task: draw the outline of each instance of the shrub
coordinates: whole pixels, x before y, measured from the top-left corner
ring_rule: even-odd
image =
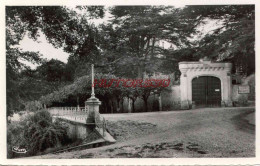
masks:
[[[237,101],[239,106],[247,106],[248,104],[248,97],[245,95],[241,95],[238,97],[238,101]]]
[[[12,122],[14,123],[8,124],[7,129],[7,158],[12,158],[21,156],[21,154],[19,154],[12,152],[12,147],[16,146],[21,148],[25,148],[27,143],[23,136],[23,132],[24,128],[23,124],[18,122]],[[22,155],[25,156],[25,154]]]
[[[32,101],[25,103],[25,109],[32,112],[35,112],[43,108],[41,103],[38,101]]]
[[[15,125],[11,124],[8,128],[8,144],[12,146],[16,146],[23,147],[27,149],[27,155],[35,155],[39,153],[40,152],[42,152],[48,148],[58,147],[64,144],[68,141],[67,130],[67,128],[63,126],[62,125],[59,121],[57,121],[53,123],[52,120],[51,116],[49,112],[45,110],[41,110],[39,111],[38,111],[34,114],[27,117],[22,121]],[[10,147],[9,150],[10,152]]]
[[[250,87],[250,92],[248,98],[249,100],[253,100],[254,102],[255,98],[255,77],[252,77],[249,81],[248,83]]]

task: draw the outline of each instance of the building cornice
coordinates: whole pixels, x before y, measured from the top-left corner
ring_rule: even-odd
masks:
[[[228,72],[230,72],[232,67],[232,64],[230,63],[213,63],[209,61],[204,61],[200,62],[180,62],[179,64],[179,68],[181,72],[194,71],[203,71],[201,70],[205,71],[206,70],[211,71],[215,71],[224,70]]]

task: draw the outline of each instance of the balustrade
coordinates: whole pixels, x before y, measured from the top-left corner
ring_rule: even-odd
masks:
[[[48,110],[51,114],[52,115],[58,116],[73,115],[87,115],[88,109],[87,107],[50,107],[52,108],[48,108]]]

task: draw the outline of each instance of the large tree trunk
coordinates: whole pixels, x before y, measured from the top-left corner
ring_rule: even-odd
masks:
[[[128,98],[128,113],[131,113],[132,111],[131,104],[131,100],[132,99]]]
[[[152,44],[151,57],[153,60],[154,56],[154,46],[156,41],[154,37],[152,40]]]
[[[107,102],[104,102],[104,112],[107,113]]]
[[[78,110],[80,106],[79,103],[79,97],[77,95],[77,104]]]
[[[149,37],[148,37],[146,45],[146,48],[144,52],[144,63],[142,65],[142,70],[143,68],[142,73],[142,78],[143,80],[146,76],[146,62],[149,61],[149,57],[148,57],[150,42],[151,38]]]
[[[136,100],[132,99],[132,112],[135,112],[135,101]]]
[[[121,109],[123,113],[124,111],[124,98],[122,98],[121,101]]]
[[[113,112],[113,101],[109,100],[110,110],[112,114]]]
[[[144,105],[144,111],[147,112],[148,112],[148,97],[143,97]]]
[[[119,112],[120,112],[121,108],[120,110],[120,98],[117,98],[116,103],[117,106],[116,111]]]
[[[160,92],[158,97],[159,105],[159,111],[162,111],[162,105],[161,94]]]
[[[138,78],[143,78],[143,68],[141,64],[139,65],[138,66]]]

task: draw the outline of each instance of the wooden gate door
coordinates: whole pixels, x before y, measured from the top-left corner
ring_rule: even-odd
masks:
[[[219,78],[210,76],[200,76],[202,77],[197,77],[192,80],[192,101],[194,101],[196,106],[220,106],[221,104],[221,82]]]

